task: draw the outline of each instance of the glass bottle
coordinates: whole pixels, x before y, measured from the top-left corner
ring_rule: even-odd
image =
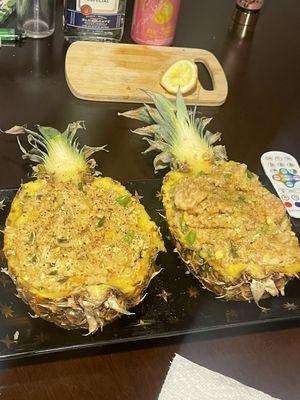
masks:
[[[236,0],[236,8],[234,14],[233,19],[237,21],[237,23],[244,25],[255,25],[257,21],[260,9],[262,8],[264,1],[265,0]]]
[[[66,40],[72,42],[78,40],[100,41],[117,42],[121,40],[123,34],[125,17],[126,4],[126,0],[64,0],[64,34]]]
[[[258,11],[262,8],[264,1],[265,0],[236,0],[236,2],[237,6],[245,10],[250,11]]]

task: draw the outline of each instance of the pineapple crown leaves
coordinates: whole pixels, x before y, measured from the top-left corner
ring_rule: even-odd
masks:
[[[31,147],[28,151],[22,145],[18,136],[17,140],[20,148],[23,154],[21,158],[27,159],[39,165],[33,166],[34,176],[39,177],[44,177],[54,174],[57,178],[66,179],[70,179],[78,177],[83,173],[92,173],[95,177],[101,173],[95,170],[96,166],[96,161],[90,158],[92,154],[101,150],[107,151],[106,146],[96,147],[92,147],[85,145],[81,147],[78,141],[77,132],[80,129],[85,129],[84,121],[78,121],[69,124],[63,134],[54,128],[37,125],[38,132],[30,130],[25,126],[16,126],[3,132],[13,135],[27,134],[27,140]]]
[[[169,100],[164,96],[158,93],[146,91],[147,95],[151,98],[156,108],[145,105],[135,110],[128,111],[118,114],[126,117],[139,120],[148,124],[148,126],[136,129],[132,132],[144,136],[143,139],[148,142],[149,146],[144,153],[154,150],[162,152],[154,158],[154,166],[155,172],[167,167],[169,163],[172,169],[191,170],[195,172],[202,170],[207,171],[212,163],[216,161],[222,161],[226,159],[226,153],[223,146],[211,146],[220,139],[221,135],[219,132],[213,134],[206,129],[212,118],[201,117],[197,117],[197,111],[196,107],[192,110],[188,110],[185,104],[182,94],[178,91],[175,103]]]

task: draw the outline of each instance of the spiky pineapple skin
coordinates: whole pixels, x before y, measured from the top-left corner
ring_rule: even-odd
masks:
[[[196,252],[183,247],[175,237],[171,232],[171,236],[176,248],[176,250],[179,256],[185,264],[189,272],[201,283],[202,287],[214,293],[219,298],[229,301],[250,301],[254,300],[251,289],[251,284],[252,278],[246,275],[244,275],[234,282],[226,282],[223,276],[216,271],[206,260],[198,256]],[[276,273],[270,276],[270,277],[274,282],[279,293],[284,294],[284,288],[289,281],[295,277],[294,275],[280,274]],[[271,296],[266,291],[261,298],[264,299]]]
[[[18,243],[12,243],[9,230],[17,226],[19,217],[23,217],[22,208],[20,211],[20,204],[26,203],[26,196],[33,191],[35,196],[39,196],[41,188],[49,187],[49,182],[39,179],[21,187],[14,199],[7,220],[4,235],[4,253],[6,257],[8,266],[8,273],[15,285],[19,297],[30,306],[36,316],[53,323],[67,330],[76,329],[88,329],[89,333],[93,333],[102,328],[124,314],[130,314],[129,309],[140,303],[151,280],[158,273],[155,262],[159,250],[163,250],[163,243],[158,229],[146,213],[143,206],[135,199],[130,194],[120,183],[110,178],[89,178],[94,185],[116,190],[119,194],[131,196],[131,200],[140,213],[142,221],[140,229],[146,229],[152,239],[149,251],[142,260],[139,272],[146,271],[132,290],[107,284],[99,284],[94,290],[95,294],[91,295],[91,288],[87,285],[83,285],[66,295],[51,297],[41,293],[35,288],[24,282],[23,277],[19,276],[14,249],[18,248]],[[67,183],[63,182],[60,189],[63,190]],[[53,214],[53,218],[58,217]]]
[[[91,299],[87,291],[83,288],[77,293],[58,299],[54,299],[42,297],[33,293],[26,287],[21,284],[11,275],[12,279],[15,284],[18,296],[32,309],[34,313],[33,317],[39,317],[60,327],[67,330],[82,329],[89,330],[89,333],[93,333],[125,314],[117,311],[109,307],[109,301],[112,299],[125,311],[134,307],[142,301],[143,297],[143,292],[148,286],[151,280],[157,273],[154,259],[149,271],[149,274],[140,285],[143,290],[130,297],[125,296],[121,291],[114,288],[109,288],[101,299]]]

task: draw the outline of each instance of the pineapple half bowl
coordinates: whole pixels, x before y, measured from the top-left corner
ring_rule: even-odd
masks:
[[[7,259],[8,267],[7,272],[15,283],[18,294],[31,308],[35,315],[66,329],[84,328],[93,333],[123,314],[130,314],[129,309],[142,301],[146,289],[151,279],[158,273],[155,266],[155,260],[159,251],[164,250],[163,242],[159,231],[137,199],[118,182],[108,177],[99,177],[95,170],[96,162],[89,157],[96,151],[103,150],[105,146],[95,148],[78,145],[77,130],[84,127],[82,122],[70,123],[65,132],[61,133],[53,128],[38,126],[37,132],[21,127],[15,127],[6,132],[14,134],[26,134],[31,148],[28,152],[18,141],[24,157],[37,164],[33,168],[35,180],[22,184],[13,201],[4,232],[4,253]]]
[[[177,251],[189,270],[201,283],[203,287],[215,293],[218,297],[228,300],[257,301],[268,296],[284,295],[285,284],[300,273],[300,252],[298,240],[291,228],[291,223],[280,200],[263,187],[256,175],[250,172],[245,164],[227,160],[225,148],[220,145],[212,145],[220,139],[220,133],[213,134],[205,129],[211,119],[197,116],[196,109],[188,110],[179,91],[175,103],[167,99],[162,95],[149,92],[155,107],[146,106],[120,114],[147,123],[146,127],[136,129],[134,133],[142,135],[150,146],[145,152],[156,150],[161,152],[154,158],[154,167],[157,171],[170,165],[171,170],[164,176],[161,193],[167,223]]]

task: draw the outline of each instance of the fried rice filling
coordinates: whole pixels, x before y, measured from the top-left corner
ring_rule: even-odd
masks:
[[[43,181],[37,190],[22,189],[18,194],[18,203],[14,204],[12,210],[15,214],[11,216],[13,222],[6,227],[5,234],[10,244],[6,251],[17,260],[17,268],[14,272],[24,282],[33,287],[42,289],[46,287],[54,291],[61,290],[62,286],[73,287],[80,286],[84,283],[89,285],[103,283],[108,283],[117,278],[125,279],[139,273],[139,262],[144,251],[153,247],[153,253],[157,253],[157,248],[153,244],[153,235],[140,227],[141,205],[128,193],[121,193],[112,186],[108,187],[99,187],[91,182],[85,184],[69,182],[57,183]]]
[[[178,181],[172,194],[174,221],[177,231],[184,236],[187,245],[200,252],[206,259],[214,261],[224,267],[231,264],[241,264],[261,266],[271,269],[287,266],[300,261],[300,254],[297,237],[291,229],[291,225],[281,201],[260,184],[256,176],[248,172],[245,165],[236,163],[224,163],[214,166],[210,174],[200,174],[195,177],[188,176]]]

